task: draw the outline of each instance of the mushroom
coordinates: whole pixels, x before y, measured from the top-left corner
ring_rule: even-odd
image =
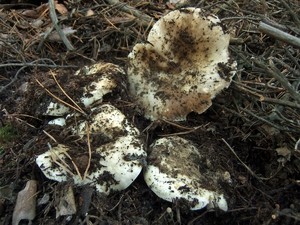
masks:
[[[125,79],[125,72],[120,66],[110,63],[100,62],[89,66],[85,66],[75,72],[75,75],[72,79],[77,86],[82,87],[78,90],[75,90],[76,96],[70,96],[75,100],[79,97],[79,101],[86,107],[92,107],[93,104],[97,102],[102,102],[103,96],[116,90],[121,89],[126,85],[124,81]],[[70,112],[70,108],[59,102],[55,102],[51,101],[47,106],[45,111],[42,115],[55,116],[63,116]],[[67,94],[68,94],[68,90],[65,90]]]
[[[219,186],[218,181],[222,179],[221,175],[215,171],[211,171],[206,165],[206,160],[205,156],[201,155],[198,150],[192,142],[177,136],[171,136],[156,140],[150,147],[150,154],[148,158],[148,164],[144,172],[144,178],[147,184],[154,193],[159,197],[167,201],[172,202],[177,200],[184,199],[188,204],[191,210],[197,210],[207,206],[211,208],[219,208],[224,211],[228,209],[226,200]]]
[[[147,43],[136,44],[129,56],[128,76],[130,93],[135,97],[137,104],[145,111],[145,117],[152,120],[163,119],[178,121],[185,120],[187,114],[193,111],[198,113],[202,113],[212,105],[211,99],[215,97],[221,90],[228,87],[236,71],[236,63],[230,59],[228,49],[230,36],[224,29],[219,19],[214,15],[208,15],[199,8],[186,8],[170,12],[155,23],[148,36]]]
[[[89,122],[91,133],[100,134],[112,140],[113,139],[120,136],[124,136],[128,135],[137,136],[139,133],[138,129],[133,126],[126,118],[124,114],[119,110],[113,106],[109,104],[105,104],[100,107],[93,109],[93,115]],[[74,134],[83,137],[86,133],[86,126],[88,122],[85,120],[81,121],[76,118],[69,117],[67,120],[67,123],[71,123],[70,120],[74,119],[78,122],[72,124],[71,129]]]
[[[126,85],[121,82],[125,76],[125,72],[120,66],[110,63],[98,63],[90,66],[86,66],[76,72],[75,75],[84,76],[93,76],[96,74],[102,74],[95,79],[89,84],[84,87],[84,92],[81,98],[81,102],[87,107],[93,104],[94,102],[99,101],[101,102],[104,95],[109,93],[113,91],[118,85],[122,86]]]
[[[65,181],[71,176],[75,184],[80,185],[88,184],[96,187],[97,191],[107,194],[114,190],[122,190],[128,187],[136,178],[140,173],[146,157],[146,153],[144,149],[142,140],[138,137],[139,132],[125,117],[118,109],[111,105],[107,104],[101,106],[94,116],[92,116],[92,122],[90,126],[90,135],[93,140],[91,166],[86,176],[83,175],[88,164],[87,150],[65,144],[60,144],[54,147],[37,157],[36,162],[47,178],[60,182]],[[82,137],[85,135],[82,129],[81,131],[74,129],[72,131]],[[86,122],[81,122],[80,127],[86,126]]]

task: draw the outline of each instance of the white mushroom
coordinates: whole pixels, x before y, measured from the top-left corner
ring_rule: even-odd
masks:
[[[81,96],[81,101],[86,107],[92,105],[94,102],[99,101],[101,102],[104,95],[113,91],[120,83],[119,83],[125,76],[125,71],[121,67],[111,63],[103,63],[99,62],[101,63],[94,64],[90,66],[86,66],[76,72],[75,75],[84,76],[91,76],[96,74],[100,74],[100,76],[95,77],[95,79],[89,84],[84,87],[84,92],[82,98]]]
[[[147,184],[156,195],[165,200],[172,202],[176,200],[183,199],[187,201],[191,209],[194,210],[200,209],[206,206],[213,208],[219,208],[226,212],[228,208],[226,200],[221,190],[219,190],[218,180],[219,178],[216,171],[210,171],[205,165],[205,157],[199,154],[199,152],[192,142],[179,137],[170,137],[162,138],[155,141],[150,147],[150,153],[147,166],[144,172],[144,178]]]
[[[103,96],[114,91],[115,90],[124,86],[126,86],[123,82],[125,78],[125,71],[121,67],[111,63],[100,62],[89,66],[85,66],[79,70],[75,72],[75,76],[73,77],[74,83],[78,83],[82,88],[82,90],[78,90],[79,98],[81,103],[86,107],[90,107],[96,102],[102,102]],[[59,102],[50,102],[45,111],[42,115],[55,116],[63,116],[70,112],[70,108]],[[78,96],[73,96],[75,101]],[[69,90],[65,90],[68,95]]]
[[[50,102],[47,108],[45,113],[43,113],[43,115],[52,116],[63,116],[67,113],[71,111],[70,110],[69,107],[67,107],[64,105],[60,103],[52,102]]]
[[[88,153],[87,149],[74,149],[70,146],[60,144],[52,148],[43,154],[37,157],[36,162],[47,178],[61,182],[67,180],[71,177],[77,185],[89,184],[96,187],[98,191],[105,194],[109,194],[113,190],[122,190],[128,187],[136,178],[140,173],[146,157],[146,153],[144,149],[142,140],[138,137],[139,131],[132,125],[128,121],[125,117],[119,110],[112,106],[107,104],[100,107],[98,112],[92,120],[90,127],[90,135],[92,139],[97,138],[96,143],[92,147],[92,160],[91,165],[86,177],[82,176],[87,166],[88,158]],[[83,137],[86,133],[82,130],[78,131],[74,129],[74,133],[78,132],[79,136]],[[87,124],[83,121],[81,127]]]
[[[65,118],[58,117],[60,118],[56,118],[54,119],[49,121],[48,124],[50,125],[54,125],[61,126],[62,127],[66,125],[66,121]]]
[[[148,36],[147,43],[139,44],[135,45],[129,56],[128,76],[130,88],[130,93],[135,97],[138,104],[145,112],[145,116],[152,120],[160,119],[177,120],[185,120],[187,114],[193,111],[199,113],[203,113],[212,104],[210,100],[223,89],[229,86],[230,82],[236,71],[236,63],[230,59],[228,49],[230,35],[225,32],[219,19],[213,15],[207,15],[198,8],[188,8],[172,11],[155,23]]]
[[[90,119],[89,124],[91,133],[97,133],[112,139],[120,136],[131,135],[135,136],[139,134],[139,130],[130,124],[123,113],[113,106],[109,104],[105,104],[97,108],[95,112],[93,112],[94,116]],[[86,134],[86,126],[88,122],[85,120],[81,121],[77,121],[77,123],[72,126],[72,131],[73,133],[82,137]],[[73,118],[68,118],[71,119]]]

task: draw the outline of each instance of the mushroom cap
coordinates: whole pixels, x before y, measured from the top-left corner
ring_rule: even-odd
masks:
[[[39,155],[36,160],[37,165],[38,165],[47,178],[61,182],[72,178],[75,184],[80,185],[88,184],[96,187],[98,191],[105,194],[109,194],[113,190],[122,190],[128,187],[136,178],[141,172],[146,156],[142,140],[138,137],[139,131],[132,125],[128,121],[122,113],[116,108],[108,104],[100,106],[98,113],[91,117],[92,122],[90,126],[90,134],[92,138],[104,140],[97,140],[98,146],[92,146],[92,160],[91,165],[86,177],[83,179],[83,173],[87,165],[88,153],[87,149],[83,152],[78,149],[74,149],[70,146],[60,144],[52,148],[43,154]],[[82,137],[85,135],[86,129],[80,130],[73,129],[73,132]],[[79,170],[80,176],[76,171],[70,159],[73,161]],[[78,125],[85,128],[86,122],[82,122]]]
[[[91,133],[97,133],[102,135],[110,139],[113,139],[117,137],[122,136],[130,135],[135,136],[139,135],[139,130],[136,128],[128,121],[123,113],[115,107],[109,104],[105,104],[95,109],[96,110],[93,115],[89,122],[90,130]],[[79,121],[71,128],[73,133],[78,136],[83,137],[86,133],[86,126],[88,122],[85,120]],[[69,119],[73,119],[71,116]],[[74,118],[77,120],[79,118]]]
[[[93,104],[94,102],[99,101],[101,102],[104,95],[113,91],[118,85],[121,86],[120,82],[121,79],[118,77],[125,77],[125,71],[119,66],[115,64],[110,63],[106,63],[100,62],[89,66],[85,66],[76,72],[75,75],[84,76],[94,76],[96,73],[101,75],[97,77],[92,82],[84,87],[83,95],[80,100],[87,107]]]
[[[120,66],[110,63],[103,62],[99,62],[90,66],[85,66],[77,71],[72,79],[78,86],[83,87],[79,90],[75,91],[77,96],[69,96],[75,101],[79,95],[79,101],[86,107],[92,107],[93,104],[97,102],[102,102],[103,96],[114,91],[114,90],[124,88],[122,87],[127,85],[124,83],[125,77],[125,72]],[[59,102],[55,102],[51,101],[50,103],[46,104],[46,109],[43,115],[54,116],[63,116],[70,112],[70,108]],[[68,94],[68,90],[65,90],[67,94]],[[66,101],[69,102],[69,100]]]
[[[210,171],[202,165],[205,157],[201,156],[198,150],[192,142],[176,136],[171,136],[156,140],[150,147],[150,154],[148,158],[148,164],[144,172],[144,178],[147,184],[154,193],[159,197],[167,201],[173,202],[177,199],[184,199],[189,203],[191,210],[197,210],[209,205],[212,208],[219,208],[227,212],[227,203],[223,195],[219,189],[218,178],[215,173],[217,171]]]
[[[221,25],[220,20],[214,15],[207,15],[198,8],[186,8],[170,12],[155,23],[148,36],[147,43],[140,44],[136,44],[129,56],[128,76],[130,92],[136,99],[138,105],[145,110],[145,117],[154,120],[158,119],[179,120],[185,120],[187,114],[193,111],[199,113],[203,113],[212,104],[210,100],[223,89],[229,86],[230,82],[236,71],[236,63],[230,59],[228,50],[230,35],[226,33]]]

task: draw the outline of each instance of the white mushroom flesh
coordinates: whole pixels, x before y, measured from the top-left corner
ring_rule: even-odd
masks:
[[[193,111],[199,113],[201,113],[211,106],[211,99],[223,89],[229,86],[232,78],[236,71],[236,63],[231,61],[229,55],[228,48],[230,37],[223,29],[219,19],[213,15],[208,16],[198,8],[187,8],[185,9],[172,11],[155,23],[148,36],[147,43],[139,44],[135,45],[129,56],[128,78],[130,87],[130,93],[135,97],[137,102],[145,112],[145,116],[152,120],[160,119],[177,120],[185,120],[187,114]]]
[[[60,103],[52,102],[50,102],[48,107],[47,108],[45,113],[43,113],[43,115],[52,116],[62,116],[69,112],[70,112],[70,111],[69,107],[67,107],[64,105]]]
[[[120,85],[116,76],[120,76],[120,78],[125,77],[125,72],[120,66],[110,63],[106,63],[100,62],[89,66],[85,66],[79,70],[75,72],[75,75],[84,76],[92,76],[100,72],[101,76],[95,78],[95,80],[89,84],[85,86],[83,96],[81,97],[81,101],[86,107],[92,105],[94,102],[99,101],[101,102],[104,95],[111,92],[119,85]]]
[[[125,79],[125,72],[120,66],[110,63],[100,62],[89,66],[85,66],[79,70],[75,72],[75,76],[80,77],[84,81],[82,84],[83,90],[80,98],[80,102],[86,107],[92,107],[93,104],[97,102],[102,102],[104,96],[109,93],[113,92],[117,88],[119,88],[125,85],[121,81]],[[70,112],[70,108],[61,103],[54,102],[50,102],[45,111],[42,115],[55,116],[63,116]],[[89,78],[92,81],[87,82]],[[65,90],[67,94],[69,90]],[[74,101],[77,99],[73,99]]]
[[[111,139],[115,138],[119,136],[131,135],[135,136],[139,134],[139,130],[130,124],[123,113],[113,106],[108,104],[105,104],[98,108],[97,107],[97,112],[91,119],[89,123],[89,128],[91,133],[100,133],[106,136]],[[88,122],[84,120],[85,121],[80,121],[75,124],[72,129],[73,133],[82,137],[86,134],[86,126]]]
[[[192,142],[179,137],[174,136],[156,140],[150,147],[150,154],[148,160],[148,164],[144,172],[144,178],[147,184],[156,195],[165,200],[172,202],[180,199],[184,199],[188,202],[191,209],[194,210],[200,209],[206,206],[209,206],[213,208],[219,208],[227,212],[227,203],[221,190],[219,190],[218,179],[216,175],[216,171],[210,171],[202,165],[206,158],[199,154],[199,152]]]
[[[69,178],[73,179],[75,184],[80,185],[88,184],[96,187],[98,191],[105,194],[109,194],[113,190],[122,190],[128,187],[136,178],[141,172],[146,156],[142,140],[138,137],[139,132],[125,117],[118,109],[108,104],[100,106],[98,113],[92,119],[92,123],[89,130],[91,138],[102,138],[105,140],[99,140],[99,146],[92,146],[92,164],[85,178],[82,172],[78,174],[75,167],[76,163],[78,168],[85,169],[87,165],[78,165],[87,159],[88,150],[83,154],[77,154],[72,155],[71,147],[66,145],[59,145],[42,154],[37,157],[36,162],[47,178],[61,182],[65,181]],[[82,137],[86,134],[87,130],[85,129],[86,121],[78,125],[83,129],[79,131],[74,128],[72,131]]]

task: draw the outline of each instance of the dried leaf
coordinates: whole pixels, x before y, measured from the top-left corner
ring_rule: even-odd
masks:
[[[36,19],[38,18],[46,12],[49,8],[48,4],[42,4],[42,5],[38,7],[35,9],[31,9],[23,11],[22,15],[28,17]]]
[[[281,147],[276,149],[277,154],[280,156],[282,156],[288,160],[290,160],[291,155],[291,151],[288,147],[284,146],[286,147]]]
[[[85,16],[87,17],[95,15],[94,11],[92,9],[88,9]]]
[[[55,1],[56,5],[55,3],[55,8],[61,15],[65,15],[68,14],[68,11],[66,7],[62,4],[57,3],[57,1]]]
[[[59,191],[58,203],[56,207],[56,218],[60,217],[58,216],[72,215],[76,213],[76,207],[74,194],[72,186],[68,186],[68,187],[63,188],[60,190]]]
[[[34,219],[36,215],[36,201],[37,181],[35,180],[29,180],[26,184],[25,188],[21,191],[18,194],[16,204],[14,209],[12,221],[12,225],[18,225],[20,221],[24,219],[30,221]]]
[[[49,41],[62,41],[62,40],[57,31],[55,30],[56,31],[51,32],[48,38]],[[67,36],[72,34],[76,32],[78,30],[73,30],[72,27],[66,27],[62,29],[62,32]]]

